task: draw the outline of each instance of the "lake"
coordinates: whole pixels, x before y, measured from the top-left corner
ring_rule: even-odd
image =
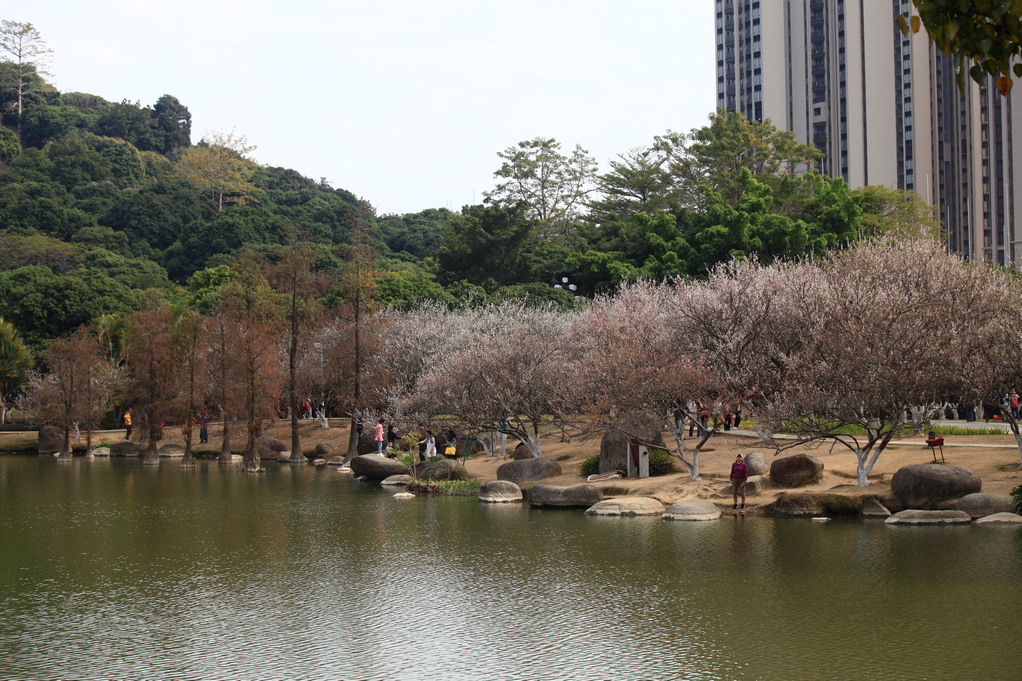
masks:
[[[267,464],[267,473],[255,475],[207,461],[185,471],[172,459],[150,468],[124,458],[58,463],[50,457],[0,455],[0,679],[237,679],[456,680],[823,679],[1022,679],[1022,530],[1000,527],[892,527],[878,521],[812,521],[733,517],[702,523],[587,517],[582,512],[480,504],[474,499],[427,497],[395,500],[392,489],[359,483],[334,468]]]

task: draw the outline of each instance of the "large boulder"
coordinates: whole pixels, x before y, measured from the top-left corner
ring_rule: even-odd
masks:
[[[968,513],[956,510],[927,510],[907,509],[894,514],[886,519],[884,523],[895,525],[933,525],[966,524],[973,520]]]
[[[644,516],[661,515],[665,511],[662,502],[650,497],[630,496],[602,500],[585,511],[585,515],[606,516]]]
[[[1011,512],[1013,499],[1010,495],[1004,494],[978,492],[966,495],[957,501],[955,508],[967,513],[974,519],[1004,512]]]
[[[861,514],[863,503],[861,498],[830,493],[786,492],[780,494],[771,506],[771,511],[774,516],[781,517],[817,517],[824,516],[857,515]]]
[[[810,454],[798,454],[776,459],[771,463],[769,475],[773,482],[780,487],[797,487],[811,484],[819,480],[822,476],[824,465],[820,459]]]
[[[525,459],[510,461],[497,468],[496,474],[498,479],[513,482],[520,485],[524,482],[530,482],[560,475],[562,471],[560,464],[552,459],[530,457]]]
[[[289,450],[288,446],[279,440],[268,436],[260,436],[255,442],[257,451],[260,458],[271,459],[277,459],[280,453]]]
[[[519,460],[524,460],[534,458],[533,452],[528,446],[520,442],[514,448],[511,456],[512,460],[518,461]]]
[[[662,517],[664,520],[681,521],[705,521],[719,519],[722,514],[718,507],[709,501],[698,499],[691,499],[676,502],[667,508]]]
[[[629,442],[630,437],[624,431],[634,434],[641,442],[663,447],[663,438],[659,426],[656,422],[651,421],[646,423],[630,424],[622,430],[614,429],[607,430],[603,436],[600,447],[599,472],[604,473],[617,470],[626,471]]]
[[[1022,525],[1022,516],[1009,512],[1001,512],[979,518],[975,520],[975,524],[980,525],[1010,525],[1017,526]]]
[[[110,457],[110,447],[95,447],[92,451],[93,457]]]
[[[765,454],[761,452],[750,452],[745,458],[745,462],[748,468],[749,476],[754,476],[767,475],[770,470],[770,463]]]
[[[315,449],[315,454],[317,457],[326,458],[337,449],[337,445],[329,442],[321,442],[316,444]]]
[[[981,479],[970,470],[958,466],[939,464],[913,464],[901,468],[892,476],[891,489],[895,496],[899,498],[906,508],[920,508],[934,501],[960,498],[981,490]]]
[[[399,461],[375,455],[361,455],[352,458],[349,464],[352,472],[357,476],[362,476],[369,480],[381,481],[393,475],[409,474],[409,469],[405,464]]]
[[[489,503],[511,503],[523,501],[523,494],[521,489],[515,483],[502,480],[490,481],[483,485],[479,497],[479,501]]]
[[[57,427],[50,425],[44,425],[39,429],[37,447],[39,454],[54,454],[62,450],[64,442],[63,432]]]
[[[542,484],[533,487],[528,491],[527,500],[531,506],[539,507],[543,506],[554,507],[588,507],[602,500],[603,496],[602,491],[596,486],[588,484],[566,487]]]
[[[110,447],[110,457],[129,457],[141,455],[143,451],[142,445],[129,440],[126,440],[113,443]]]
[[[464,465],[458,461],[441,458],[430,463],[422,468],[418,475],[423,480],[468,480],[470,477]]]
[[[184,447],[180,445],[172,443],[161,445],[157,451],[158,456],[164,458],[180,458],[184,456],[185,452]]]

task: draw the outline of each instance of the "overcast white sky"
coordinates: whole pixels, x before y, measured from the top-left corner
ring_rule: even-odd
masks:
[[[712,0],[432,0],[92,0],[50,0],[34,3],[0,0],[0,18],[34,24],[54,53],[50,71],[61,92],[85,91],[115,101],[126,99],[152,105],[163,94],[175,95],[191,112],[193,143],[208,131],[234,129],[258,147],[252,155],[261,164],[289,167],[369,200],[380,213],[406,213],[440,206],[459,211],[463,205],[480,202],[500,164],[496,152],[527,138],[555,137],[567,151],[580,143],[606,168],[607,161],[669,129],[684,131],[704,125],[714,106],[713,4]]]

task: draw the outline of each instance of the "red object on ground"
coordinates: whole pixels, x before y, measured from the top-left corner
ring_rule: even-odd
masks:
[[[925,441],[927,446],[929,446],[933,455],[933,460],[937,462],[937,451],[939,448],[940,454],[940,459],[943,463],[945,460],[943,453],[942,446],[944,443],[944,437],[938,437],[936,438],[928,439]]]

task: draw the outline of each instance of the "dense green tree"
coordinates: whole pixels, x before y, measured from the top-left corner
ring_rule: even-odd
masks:
[[[25,266],[43,266],[59,273],[67,272],[78,265],[79,261],[80,248],[58,239],[39,234],[23,236],[0,231],[0,271],[9,271]]]
[[[12,324],[0,317],[0,425],[6,424],[6,417],[13,399],[26,385],[29,373],[33,363],[32,354],[22,340],[17,330]]]
[[[2,20],[0,24],[0,60],[7,62],[8,68],[1,72],[3,79],[2,84],[3,88],[14,93],[15,99],[15,106],[14,110],[16,123],[20,130],[25,98],[34,87],[38,87],[41,75],[47,75],[46,68],[52,51],[42,39],[37,29],[30,23]]]
[[[874,237],[887,234],[904,237],[923,236],[935,239],[941,238],[943,232],[940,222],[935,216],[934,207],[926,203],[918,193],[879,186],[870,185],[853,190],[852,194],[858,198],[862,213],[862,228],[865,236]]]
[[[21,153],[21,147],[17,135],[10,130],[4,127],[0,127],[0,169],[14,161]]]
[[[416,259],[423,259],[434,255],[442,242],[445,226],[451,219],[454,214],[446,209],[428,209],[418,213],[399,215],[388,215],[378,218],[379,229],[389,249],[396,254],[405,253]]]
[[[40,348],[49,339],[63,335],[105,314],[127,312],[138,306],[138,295],[127,287],[103,273],[90,271],[56,274],[46,267],[26,266],[7,272],[0,273],[0,314],[23,332],[23,337],[30,346]]]
[[[408,310],[413,309],[427,302],[437,302],[452,306],[455,302],[455,298],[431,276],[425,272],[414,270],[399,270],[385,273],[381,275],[377,283],[376,300],[381,307],[388,307],[400,310]]]
[[[533,223],[526,218],[524,204],[507,206],[466,206],[460,215],[453,215],[445,228],[442,245],[437,252],[438,280],[444,284],[463,279],[491,291],[502,285],[519,282],[524,270],[523,251],[533,231]]]
[[[61,185],[54,183],[25,182],[14,184],[0,184],[0,228],[8,230],[13,234],[27,235],[43,233],[67,239],[83,227],[96,225],[95,218],[81,210],[69,207],[69,195]]]
[[[126,257],[131,257],[131,252],[127,235],[123,232],[119,232],[105,226],[96,226],[94,227],[85,227],[78,230],[71,239],[72,243],[105,250]]]
[[[180,149],[184,149],[190,146],[191,124],[191,115],[188,109],[175,97],[166,93],[158,99],[153,109],[154,146],[151,150],[165,155],[169,155]]]
[[[727,112],[719,108],[710,118],[709,125],[693,130],[686,138],[674,137],[675,142],[684,144],[684,148],[673,150],[674,166],[671,171],[690,187],[707,186],[731,205],[740,202],[745,184],[741,179],[743,170],[748,170],[755,179],[775,186],[786,174],[804,170],[822,156],[814,147],[799,143],[793,133],[776,128],[769,120],[761,122],[747,120],[739,112]]]
[[[48,141],[59,139],[73,130],[85,130],[89,128],[93,117],[72,106],[41,104],[33,104],[25,110],[21,123],[20,139],[23,147],[43,148]]]

